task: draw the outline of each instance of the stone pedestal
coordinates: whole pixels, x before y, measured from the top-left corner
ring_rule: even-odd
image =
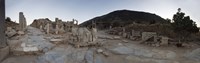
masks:
[[[4,59],[9,55],[9,47],[7,46],[8,47],[1,48],[0,51],[0,62]]]

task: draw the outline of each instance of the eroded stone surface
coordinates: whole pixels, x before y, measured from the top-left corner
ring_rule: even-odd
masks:
[[[200,61],[200,48],[196,49],[191,52],[185,54],[186,57],[193,60]]]

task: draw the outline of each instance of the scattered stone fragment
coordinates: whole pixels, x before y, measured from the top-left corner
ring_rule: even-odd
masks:
[[[115,36],[112,38],[116,39],[120,39],[120,36]]]
[[[121,40],[125,43],[128,43],[128,41],[126,40]]]
[[[133,50],[133,49],[123,46],[119,46],[121,47],[117,47],[113,49],[109,49],[112,50],[110,51],[116,54],[123,54],[121,55],[126,54],[130,54],[134,53]]]
[[[109,56],[109,53],[105,51],[103,51],[102,54],[107,57]]]
[[[120,46],[124,45],[122,43],[118,43],[119,47]]]
[[[7,27],[6,33],[5,31],[7,37],[12,37],[18,33],[13,29],[11,27]]]
[[[104,51],[101,49],[97,49],[98,54],[99,53],[102,53]]]
[[[18,31],[17,34],[22,35],[26,34],[22,31]]]
[[[50,43],[51,42],[58,45],[59,44],[63,43],[63,39],[50,39]]]

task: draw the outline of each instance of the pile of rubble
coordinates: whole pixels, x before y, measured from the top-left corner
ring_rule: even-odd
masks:
[[[10,38],[17,35],[22,35],[25,34],[26,28],[27,27],[26,20],[25,16],[23,15],[23,13],[21,12],[19,13],[19,25],[18,24],[15,24],[15,26],[7,26],[5,33],[6,33],[6,37]],[[14,23],[12,25],[14,25]],[[8,23],[8,24],[10,24]],[[16,27],[15,27],[16,26]]]
[[[63,34],[67,32],[71,32],[72,30],[72,28],[78,27],[78,21],[74,19],[72,20],[74,21],[67,21],[67,22],[60,20],[62,19],[57,18],[56,17],[54,22],[50,20],[47,18],[43,19],[38,19],[34,20],[32,24],[30,26],[40,29],[46,33],[47,34]]]
[[[58,45],[59,44],[64,43],[68,43],[74,45],[76,47],[94,46],[98,44],[96,41],[97,37],[96,35],[97,31],[97,30],[94,26],[93,28],[79,27],[78,25],[78,21],[74,19],[71,21],[62,21],[61,19],[55,18],[55,22],[53,22],[47,18],[45,19],[38,19],[34,20],[34,21],[30,26],[37,28],[44,32],[48,35],[63,35],[64,38],[57,38],[55,37],[50,39],[50,43],[51,42]]]
[[[163,45],[168,45],[169,43],[168,44],[169,38],[164,36],[160,36],[155,32],[143,32],[139,31],[131,30],[131,32],[129,31],[125,31],[127,30],[123,27],[119,27],[121,28],[114,28],[112,29],[108,32],[109,34],[118,35],[128,39],[134,40],[141,41],[141,43],[147,44],[151,46],[156,46],[157,47],[162,45],[165,46]]]

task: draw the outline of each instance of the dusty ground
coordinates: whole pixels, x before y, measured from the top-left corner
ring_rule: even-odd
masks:
[[[112,38],[117,36],[110,35],[103,32],[105,31],[98,31],[98,42],[101,42],[105,45],[98,47],[92,47],[88,48],[88,47],[79,48],[75,48],[72,46],[68,44],[64,44],[56,45],[51,43],[51,48],[50,46],[48,50],[45,49],[45,51],[43,54],[37,55],[18,55],[20,56],[11,55],[1,63],[200,63],[200,50],[198,45],[194,45],[193,47],[189,48],[178,48],[174,46],[168,46],[154,47],[141,44],[139,44],[139,41],[134,41],[123,38]],[[51,37],[44,34],[40,30],[30,27],[29,26],[28,31],[30,31],[27,36],[31,39],[29,43],[32,42],[33,42],[40,45],[43,44],[48,44],[50,43],[48,39],[44,39]],[[97,51],[97,50],[103,50],[98,52]],[[42,43],[40,42],[41,40],[42,42]],[[48,46],[49,45],[45,46],[48,47]]]

